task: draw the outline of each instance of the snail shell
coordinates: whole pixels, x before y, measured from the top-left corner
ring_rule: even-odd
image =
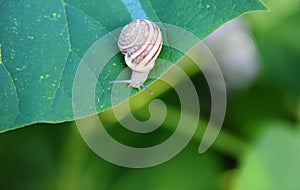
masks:
[[[130,86],[140,89],[140,86],[144,86],[148,91],[149,89],[143,84],[147,77],[150,71],[154,66],[156,60],[161,50],[162,46],[162,35],[160,30],[158,26],[154,23],[148,20],[141,19],[139,20],[134,20],[123,28],[120,34],[118,41],[118,46],[120,50],[125,56],[125,61],[128,66],[132,71],[131,80],[112,81],[115,82],[120,82],[129,83],[129,87]]]

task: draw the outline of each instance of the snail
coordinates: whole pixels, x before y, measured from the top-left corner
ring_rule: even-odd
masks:
[[[151,93],[153,92],[143,84],[147,78],[150,71],[154,66],[156,60],[161,50],[162,46],[162,35],[160,30],[158,26],[154,23],[148,20],[142,19],[138,20],[134,20],[123,28],[119,36],[118,42],[118,46],[120,50],[125,56],[125,61],[128,67],[132,70],[131,79],[129,80],[123,80],[111,81],[111,83],[129,83],[129,87],[132,87],[140,89],[141,86]]]

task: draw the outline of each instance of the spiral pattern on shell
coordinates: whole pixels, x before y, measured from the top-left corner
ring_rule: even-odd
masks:
[[[153,68],[155,61],[159,54],[161,50],[162,46],[162,35],[160,30],[156,24],[152,22],[147,20],[142,19],[140,20],[134,20],[123,28],[119,37],[118,42],[118,46],[120,50],[125,56],[125,61],[128,66],[133,70],[139,72],[147,72]]]

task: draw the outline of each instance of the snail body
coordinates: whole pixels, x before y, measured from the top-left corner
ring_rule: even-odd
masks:
[[[120,50],[125,56],[125,61],[127,65],[132,71],[131,80],[126,80],[112,81],[115,83],[129,83],[129,87],[132,87],[140,89],[140,85],[150,91],[143,83],[145,82],[150,71],[154,66],[156,60],[161,50],[162,46],[162,35],[160,30],[158,26],[154,23],[148,20],[141,19],[139,20],[134,20],[123,28],[120,34],[118,41],[118,46]]]

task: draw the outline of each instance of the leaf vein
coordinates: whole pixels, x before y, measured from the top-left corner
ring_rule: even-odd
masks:
[[[11,82],[13,86],[13,88],[15,92],[17,101],[18,113],[16,114],[14,119],[11,123],[11,124],[14,123],[14,122],[17,117],[20,112],[21,114],[20,103],[19,105],[20,100],[19,95],[17,90],[16,85],[14,81],[13,76],[12,77],[11,73],[5,64],[2,60],[2,44],[0,44],[0,65],[2,65],[4,69],[7,73],[7,74],[11,80]]]
[[[117,40],[117,37],[103,24],[98,20],[92,16],[85,12],[81,9],[71,4],[67,3],[65,3],[65,5],[77,10],[81,13],[94,21],[100,28],[101,29],[103,29],[107,31],[107,33],[108,33],[112,34]],[[65,0],[61,0],[63,1]]]

